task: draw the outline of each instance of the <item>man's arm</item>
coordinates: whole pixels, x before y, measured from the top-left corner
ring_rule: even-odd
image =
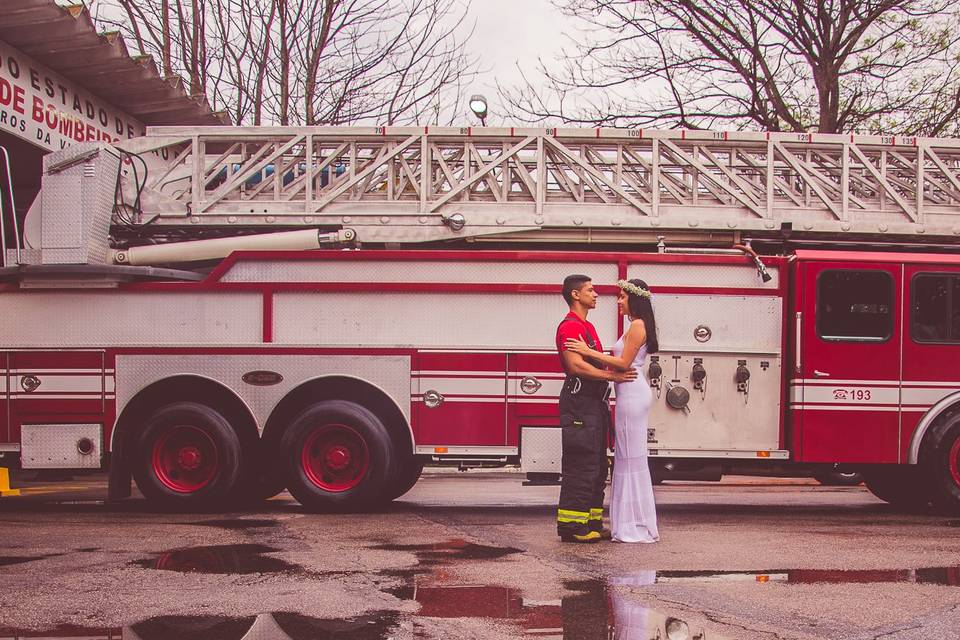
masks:
[[[611,371],[599,369],[593,366],[584,359],[581,355],[569,350],[565,350],[560,353],[564,367],[567,373],[574,376],[581,377],[591,380],[614,382],[618,383],[630,381],[636,379],[637,373],[635,369],[630,369],[626,371]]]

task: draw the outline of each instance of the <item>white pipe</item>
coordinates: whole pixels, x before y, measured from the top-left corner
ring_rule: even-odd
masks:
[[[336,242],[351,242],[355,237],[354,230],[348,229],[332,233],[321,233],[314,228],[294,231],[248,235],[154,245],[139,246],[114,252],[114,262],[118,264],[141,266],[210,260],[224,258],[234,251],[249,250],[286,250],[290,251],[318,249]]]

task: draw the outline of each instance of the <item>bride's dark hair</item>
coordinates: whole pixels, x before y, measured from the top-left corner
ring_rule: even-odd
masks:
[[[631,317],[642,320],[645,326],[647,337],[646,345],[648,354],[658,353],[659,347],[655,318],[650,298],[635,295],[627,292],[628,298],[628,309]],[[637,279],[632,279],[628,281],[640,289],[649,291],[649,287],[643,280]]]

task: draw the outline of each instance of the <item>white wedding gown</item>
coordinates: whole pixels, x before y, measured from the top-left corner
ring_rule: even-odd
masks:
[[[653,490],[648,461],[647,433],[649,412],[652,401],[652,393],[642,369],[647,353],[645,344],[638,353],[632,364],[638,373],[637,379],[631,382],[616,384],[615,435],[614,460],[610,506],[610,521],[613,541],[652,543],[659,539]],[[619,357],[624,349],[622,336],[613,349],[613,355]]]

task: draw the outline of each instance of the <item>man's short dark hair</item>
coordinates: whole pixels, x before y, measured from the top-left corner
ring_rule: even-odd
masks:
[[[587,283],[591,282],[592,278],[588,276],[579,274],[574,274],[566,277],[563,282],[562,294],[564,299],[569,306],[573,304],[572,292],[580,289]]]

